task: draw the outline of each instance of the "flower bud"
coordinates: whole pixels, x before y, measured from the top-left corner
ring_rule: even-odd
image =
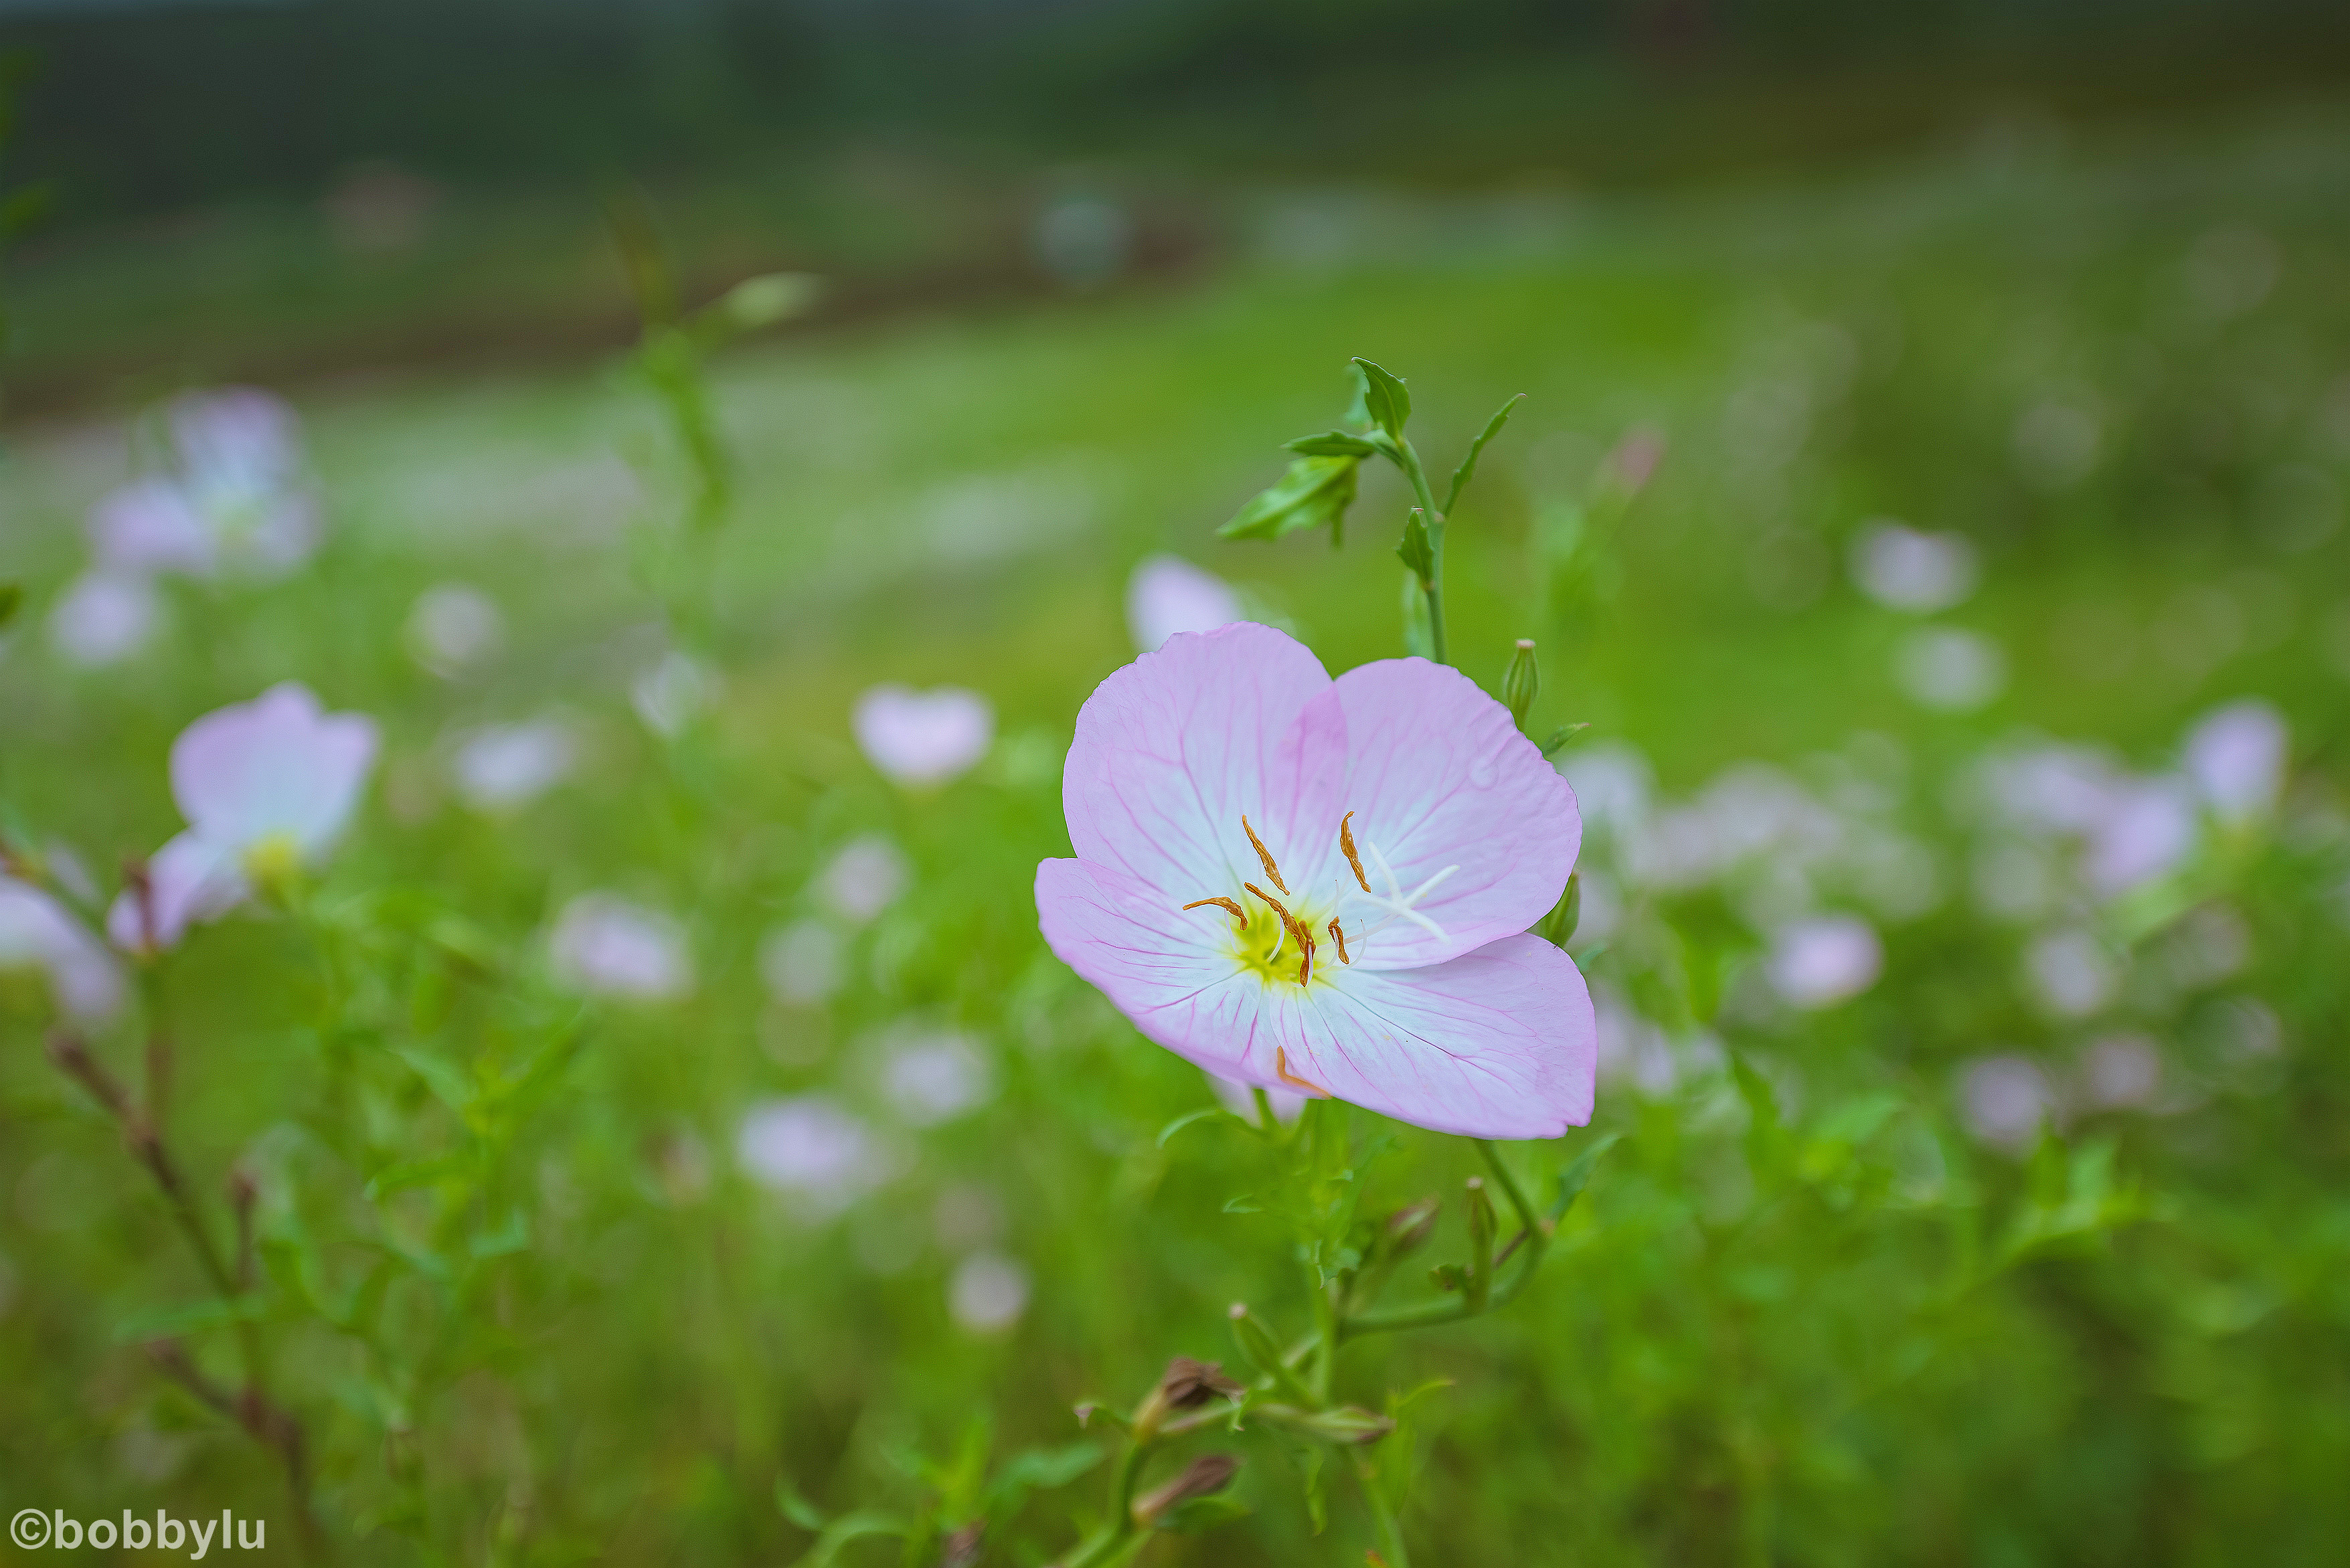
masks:
[[[1424,1246],[1433,1233],[1440,1209],[1440,1199],[1431,1195],[1390,1214],[1383,1224],[1381,1246],[1388,1257],[1399,1260]]]
[[[1136,1521],[1146,1528],[1154,1524],[1164,1515],[1180,1504],[1222,1490],[1240,1469],[1240,1460],[1229,1455],[1209,1454],[1195,1458],[1176,1478],[1134,1501],[1131,1511]]]
[[[976,1568],[983,1560],[983,1544],[986,1522],[983,1520],[968,1523],[949,1533],[941,1542],[939,1568]]]
[[[1223,1375],[1219,1363],[1205,1363],[1180,1355],[1172,1359],[1161,1379],[1136,1412],[1132,1423],[1139,1437],[1147,1438],[1157,1430],[1170,1411],[1196,1408],[1219,1397],[1235,1400],[1245,1391],[1243,1385]]]
[[[1535,643],[1531,639],[1521,639],[1516,641],[1514,650],[1503,680],[1502,697],[1514,722],[1522,727],[1539,693],[1540,675],[1535,655]]]

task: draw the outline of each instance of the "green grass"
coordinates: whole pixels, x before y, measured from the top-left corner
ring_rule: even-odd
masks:
[[[294,676],[385,724],[387,757],[364,815],[300,914],[205,929],[165,973],[182,1067],[173,1136],[207,1203],[236,1159],[263,1173],[274,1390],[307,1425],[328,1529],[355,1562],[792,1561],[811,1539],[773,1501],[783,1478],[827,1511],[919,1499],[893,1452],[947,1453],[984,1410],[1000,1451],[1076,1442],[1075,1400],[1132,1401],[1175,1352],[1236,1361],[1222,1311],[1243,1297],[1296,1333],[1305,1299],[1278,1220],[1222,1208],[1272,1179],[1264,1155],[1227,1127],[1155,1137],[1205,1090],[1042,951],[1028,887],[1035,860],[1067,849],[1054,781],[1077,704],[1130,654],[1118,600],[1131,562],[1170,547],[1230,576],[1337,669],[1395,654],[1400,487],[1372,475],[1344,547],[1216,544],[1212,528],[1278,470],[1278,441],[1329,425],[1354,353],[1410,377],[1419,444],[1444,463],[1505,395],[1529,394],[1451,535],[1453,657],[1491,688],[1518,635],[1545,650],[1535,733],[1574,720],[1644,749],[1676,797],[1745,758],[1826,782],[1895,742],[1906,779],[1891,816],[1930,850],[1946,897],[1887,930],[1887,978],[1859,1000],[1812,1015],[1752,1005],[1757,935],[1733,887],[1640,897],[1590,971],[1684,1042],[1710,1033],[1758,1073],[1697,1072],[1660,1095],[1607,1080],[1594,1132],[1513,1156],[1534,1171],[1622,1132],[1530,1294],[1487,1321],[1349,1351],[1347,1397],[1451,1378],[1420,1409],[1406,1531],[1423,1563],[2324,1563],[2345,1550],[2350,1328],[2344,963],[2345,539],[2281,550],[2273,475],[2350,462],[2350,238],[2334,195],[2350,131],[2325,115],[2136,145],[2022,148],[1761,191],[1546,207],[1323,202],[1371,238],[1326,268],[1251,257],[1190,290],[920,319],[733,350],[714,372],[743,484],[714,575],[726,694],[711,721],[664,745],[629,713],[626,684],[658,645],[659,606],[631,570],[631,527],[673,511],[680,475],[637,384],[618,374],[431,376],[304,397],[333,541],[310,571],[273,587],[175,591],[166,638],[120,670],[62,669],[36,621],[78,562],[78,515],[122,462],[104,431],[19,430],[0,474],[0,571],[30,586],[28,621],[0,657],[0,794],[13,836],[68,842],[101,876],[176,828],[161,769],[170,737],[196,714]],[[0,1474],[15,1508],[289,1515],[267,1456],[147,1366],[137,1315],[201,1299],[201,1284],[110,1125],[40,1058],[41,991],[0,981]],[[1953,786],[1985,746],[2031,733],[2099,741],[2152,770],[2202,711],[2252,692],[2291,719],[2295,783],[2278,830],[2194,861],[2168,915],[2232,908],[2252,939],[2240,974],[2074,1024],[2033,1008],[2017,977],[2025,930],[1977,910]],[[906,1018],[971,1030],[1000,1084],[987,1109],[900,1142],[901,1173],[837,1221],[795,1226],[735,1170],[731,1138],[747,1101],[824,1085],[880,1120],[876,1041]],[[1985,587],[1939,620],[1994,637],[2012,672],[1999,700],[1960,716],[1916,707],[1889,670],[1908,622],[1849,586],[1846,542],[1878,514],[1974,539]],[[2103,1028],[2149,1033],[2203,1096],[2182,1115],[2092,1114],[2022,1162],[1970,1141],[1953,1108],[1959,1064],[2002,1047],[2056,1064]],[[821,1011],[767,1002],[754,955],[835,847],[861,830],[887,831],[920,868],[914,890],[856,941],[857,982]],[[690,1002],[580,1011],[546,977],[538,939],[554,908],[580,888],[614,888],[684,919],[702,981]],[[877,680],[970,684],[996,702],[1005,740],[979,773],[930,798],[888,789],[848,742],[849,702]],[[1368,1528],[1347,1483],[1316,1536],[1288,1452],[1259,1433],[1235,1438],[1248,1521],[1150,1548],[1161,1563],[1361,1563]],[[508,822],[453,804],[436,745],[452,725],[567,708],[590,742],[583,775]],[[1015,1331],[977,1338],[948,1320],[940,1194],[984,1189],[1036,1290]],[[453,578],[489,588],[510,615],[509,649],[478,679],[443,683],[407,660],[399,628],[421,589]],[[1610,540],[1561,563],[1539,540],[1609,441],[1638,421],[1669,434],[1666,464]],[[1397,1146],[1360,1172],[1367,1212],[1456,1188],[1475,1159],[1460,1141],[1393,1127]],[[2095,411],[2100,458],[2073,483],[2035,481],[2012,440],[2019,417],[2051,400]],[[988,1562],[1047,1563],[1106,1483],[1098,1469],[1000,1524]],[[463,1081],[570,1037],[577,1053],[502,1120]],[[2217,1005],[2250,994],[2274,1010],[2282,1053],[2230,1064]],[[330,1303],[380,1269],[377,1314],[339,1332],[303,1298],[304,1267]],[[2229,312],[2241,230],[2280,261],[2272,287]],[[387,1168],[453,1150],[464,1170],[369,1197]],[[2147,984],[2191,923],[2130,931]],[[234,1335],[189,1341],[224,1376]],[[1462,1246],[1457,1201],[1431,1258]]]

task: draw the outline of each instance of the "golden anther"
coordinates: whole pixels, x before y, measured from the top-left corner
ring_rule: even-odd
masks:
[[[1308,929],[1301,922],[1294,922],[1292,926],[1301,943],[1302,958],[1299,983],[1302,987],[1310,985],[1316,946]]]
[[[1233,900],[1224,898],[1211,898],[1196,901],[1182,907],[1185,911],[1207,906],[1217,906],[1230,912],[1234,919],[1239,931],[1244,934],[1248,928],[1248,919],[1243,909]]]
[[[1342,817],[1339,838],[1341,848],[1350,865],[1363,891],[1369,894],[1372,890],[1368,882],[1349,826],[1351,817],[1354,814],[1351,810]]]
[[[1315,1097],[1330,1098],[1327,1091],[1318,1085],[1290,1073],[1286,1067],[1285,1050],[1276,1046],[1276,1075],[1284,1083],[1302,1090]]]
[[[1343,929],[1337,918],[1333,918],[1328,923],[1326,929],[1336,941],[1342,962],[1350,965],[1351,960],[1347,953]]]
[[[1286,927],[1294,927],[1295,922],[1285,906],[1253,883],[1243,883],[1244,890],[1253,894],[1271,907]]]
[[[1285,894],[1289,892],[1273,857],[1251,826],[1243,813],[1242,819],[1243,828],[1257,854],[1269,878],[1281,892]]]

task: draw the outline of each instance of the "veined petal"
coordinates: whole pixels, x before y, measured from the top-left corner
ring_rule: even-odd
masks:
[[[1442,932],[1367,901],[1346,914],[1356,967],[1391,971],[1440,963],[1528,929],[1556,904],[1580,849],[1581,824],[1572,789],[1513,723],[1506,709],[1454,670],[1413,658],[1371,663],[1348,671],[1301,720],[1315,727],[1319,708],[1334,708],[1342,715],[1346,758],[1338,795],[1377,897],[1392,898],[1380,858],[1406,899],[1435,877],[1443,877],[1409,908]],[[1315,888],[1359,888],[1330,838],[1315,857]]]
[[[1180,903],[1203,895],[1237,893],[1240,882],[1265,878],[1240,821],[1244,813],[1284,867],[1318,863],[1338,825],[1335,793],[1344,750],[1342,711],[1313,699],[1330,689],[1329,678],[1311,651],[1281,632],[1253,623],[1237,623],[1211,632],[1177,635],[1105,680],[1081,711],[1065,771],[1064,803],[1074,847],[1083,861],[1117,869]]]
[[[1102,992],[1150,1039],[1206,1067],[1229,1074],[1246,1054],[1264,982],[1233,964],[1219,925],[1231,917],[1213,906],[1184,912],[1148,883],[1111,868],[1080,860],[1049,859],[1040,864],[1035,886],[1040,928],[1054,953]]]
[[[1594,1104],[1597,1039],[1593,1008],[1583,979],[1566,954],[1539,937],[1513,935],[1447,963],[1409,971],[1344,970],[1310,990],[1253,986],[1264,1008],[1242,1071],[1229,1074],[1270,1087],[1310,1084],[1338,1098],[1430,1130],[1485,1137],[1548,1138],[1588,1122]]]
[[[169,761],[173,796],[190,823],[203,836],[239,851],[277,834],[290,836],[306,855],[317,855],[337,836],[357,802],[377,752],[375,722],[360,714],[325,714],[316,695],[299,682],[283,682],[252,701],[227,706],[196,719],[174,742]]]

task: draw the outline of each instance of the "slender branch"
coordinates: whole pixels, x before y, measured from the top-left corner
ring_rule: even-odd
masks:
[[[1376,1464],[1367,1450],[1358,1446],[1350,1450],[1353,1467],[1369,1511],[1388,1568],[1409,1568],[1409,1554],[1400,1524],[1378,1483]],[[1409,1460],[1407,1455],[1402,1457],[1403,1462]]]
[[[1399,436],[1396,441],[1397,462],[1410,483],[1422,512],[1429,540],[1431,566],[1424,589],[1430,612],[1431,646],[1436,663],[1449,663],[1443,598],[1443,547],[1445,518],[1437,509],[1420,459],[1408,438]]]

